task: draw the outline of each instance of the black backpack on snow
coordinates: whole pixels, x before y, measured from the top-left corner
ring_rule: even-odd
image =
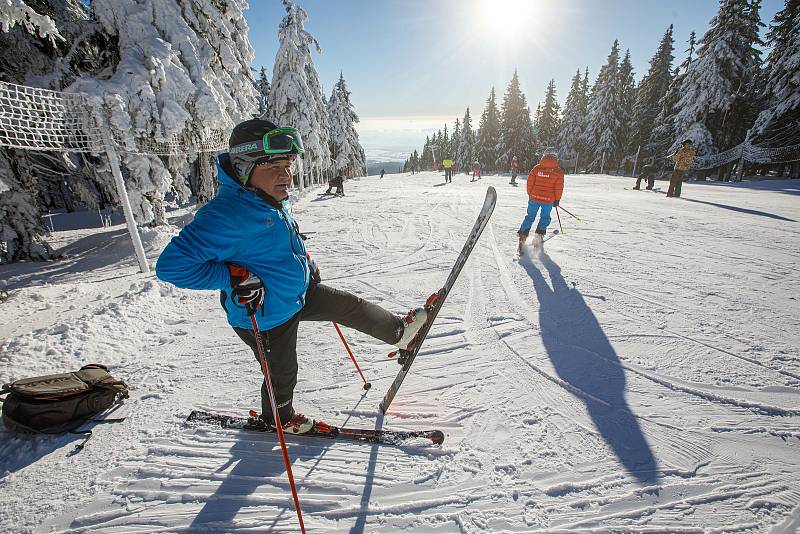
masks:
[[[108,373],[108,369],[100,364],[90,364],[82,367],[79,371],[22,379],[3,386],[0,396],[8,394],[2,405],[2,418],[6,428],[13,431],[52,434],[71,432],[114,404],[118,398],[128,398],[128,388],[124,381],[116,379]],[[117,422],[122,419],[104,421]]]

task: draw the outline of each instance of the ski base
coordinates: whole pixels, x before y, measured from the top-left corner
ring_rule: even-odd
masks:
[[[425,308],[429,310],[427,320],[414,339],[411,345],[411,350],[401,350],[399,360],[401,364],[401,368],[382,400],[379,406],[382,412],[386,413],[410,369],[423,343],[443,304],[482,233],[492,214],[497,200],[496,190],[490,186],[487,190],[483,205],[470,232],[464,245],[451,270],[444,287],[429,297]]]
[[[400,445],[412,439],[428,439],[434,444],[439,445],[443,443],[445,435],[441,430],[403,431],[338,427],[317,421],[313,430],[303,434],[284,434],[288,436],[311,437],[390,445]],[[238,429],[250,431],[275,433],[276,429],[257,417],[240,417],[195,410],[190,413],[186,421],[214,425],[224,428]]]

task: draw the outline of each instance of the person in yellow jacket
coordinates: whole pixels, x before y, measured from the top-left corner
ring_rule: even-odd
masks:
[[[453,173],[452,169],[454,161],[450,159],[444,159],[443,162],[443,167],[445,171],[445,183],[452,183],[452,177]]]
[[[668,157],[673,159],[675,163],[673,171],[670,178],[670,183],[666,197],[680,197],[682,183],[686,175],[691,168],[696,152],[693,143],[690,139],[685,139],[678,150]]]

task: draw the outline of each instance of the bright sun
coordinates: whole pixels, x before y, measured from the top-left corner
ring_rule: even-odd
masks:
[[[528,29],[534,29],[534,11],[541,8],[545,2],[533,0],[477,0],[478,24],[491,33],[498,33],[510,41],[516,41],[520,33]]]

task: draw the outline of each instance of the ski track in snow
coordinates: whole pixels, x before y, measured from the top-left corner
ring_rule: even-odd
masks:
[[[447,436],[442,448],[415,441],[397,447],[289,437],[288,446],[309,532],[792,532],[800,523],[800,324],[798,252],[800,208],[788,182],[762,182],[758,188],[686,183],[683,200],[626,190],[629,179],[587,175],[566,177],[565,206],[583,219],[580,223],[563,213],[564,233],[518,259],[515,234],[527,203],[524,188],[510,188],[507,176],[488,176],[473,184],[461,174],[445,187],[434,173],[351,180],[347,197],[318,201],[314,191],[295,204],[295,211],[325,281],[401,314],[443,285],[490,184],[499,189],[498,207],[440,314],[388,414],[380,417],[377,405],[399,367],[385,355],[392,349],[362,334],[342,329],[373,389],[366,393],[331,324],[302,323],[298,348],[300,371],[295,400],[299,410],[338,425],[410,429],[441,428]],[[101,425],[79,453],[77,436],[27,437],[0,432],[0,532],[299,532],[276,436],[182,423],[192,408],[237,414],[259,407],[259,368],[249,350],[225,323],[215,292],[183,291],[136,272],[123,225],[107,229],[86,229],[54,234],[70,256],[59,263],[0,266],[10,297],[0,304],[0,381],[72,369],[95,360],[107,364],[131,386],[131,397],[114,414],[128,417],[123,424]],[[153,262],[175,229],[145,230],[148,257]],[[190,210],[172,212],[176,225],[192,219]]]

